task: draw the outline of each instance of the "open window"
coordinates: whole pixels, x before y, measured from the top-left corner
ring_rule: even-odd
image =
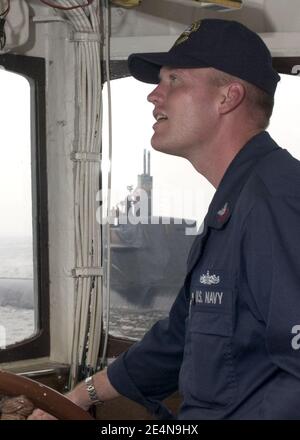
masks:
[[[17,55],[6,54],[0,55],[1,125],[1,153],[0,176],[1,187],[0,200],[1,204],[0,241],[0,362],[4,362],[49,355],[49,301],[47,201],[46,145],[45,138],[45,64],[43,59]]]

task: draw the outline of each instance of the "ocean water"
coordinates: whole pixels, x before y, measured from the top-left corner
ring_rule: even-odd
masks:
[[[167,314],[165,311],[157,310],[140,310],[136,309],[134,310],[126,308],[121,308],[111,307],[110,314],[109,333],[113,336],[131,339],[136,340],[140,340],[146,332],[155,323],[159,320],[165,318]]]
[[[9,306],[0,306],[0,345],[3,349],[6,346],[13,344],[17,342],[20,342],[34,334],[35,329],[34,326],[34,309],[28,309],[20,308]]]
[[[33,305],[33,262],[32,241],[31,237],[0,237],[0,345],[1,347],[20,342],[29,337],[34,333],[34,325],[35,319]]]
[[[166,313],[159,310],[150,311],[146,310],[134,310],[115,308],[111,308],[110,315],[109,332],[112,336],[126,338],[133,340],[140,340],[148,329],[156,322],[166,316]],[[14,343],[23,341],[33,335],[35,331],[34,320],[34,310],[10,306],[0,306],[0,347],[7,346]]]
[[[14,238],[0,238],[0,347],[22,341],[35,333],[35,324],[33,293],[33,265],[32,244],[30,238]],[[156,321],[165,317],[172,299],[165,295],[157,295],[155,300],[147,310],[140,305],[129,304],[126,299],[115,293],[112,296],[112,300],[110,312],[109,333],[114,336],[127,338],[135,340],[140,340],[145,333]]]

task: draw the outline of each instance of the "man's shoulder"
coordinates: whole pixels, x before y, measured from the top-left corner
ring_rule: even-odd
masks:
[[[247,218],[255,206],[263,216],[268,212],[273,212],[279,209],[279,206],[287,208],[287,204],[295,207],[297,212],[300,212],[300,162],[288,153],[287,151],[280,148],[275,150],[268,154],[254,166],[249,178],[245,184],[239,198],[238,204],[238,208],[241,218]]]
[[[269,154],[260,161],[254,169],[250,180],[249,185],[256,189],[255,193],[259,195],[268,195],[271,197],[296,197],[300,199],[300,161],[294,158],[287,150],[281,149],[277,149]]]

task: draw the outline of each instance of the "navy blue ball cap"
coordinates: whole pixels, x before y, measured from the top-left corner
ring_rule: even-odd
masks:
[[[272,57],[266,45],[258,35],[245,26],[235,21],[216,19],[204,19],[195,22],[182,33],[168,52],[148,53],[137,53],[130,55],[128,62],[130,73],[137,79],[144,82],[155,84],[159,82],[159,73],[162,66],[178,68],[198,68],[211,67],[242,79],[260,88],[273,97],[280,77],[272,66]]]

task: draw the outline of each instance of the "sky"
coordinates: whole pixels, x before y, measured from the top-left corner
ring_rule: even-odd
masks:
[[[287,149],[295,157],[300,161],[300,127],[299,123],[300,97],[300,76],[284,75],[280,75],[281,79],[276,90],[274,111],[272,116],[270,125],[268,129],[269,132],[276,142],[283,148]]]
[[[113,141],[112,180],[113,186],[112,207],[121,201],[128,194],[127,185],[137,185],[137,175],[143,172],[143,149],[151,150],[151,173],[154,179],[153,192],[153,214],[158,215],[198,220],[198,225],[202,221],[214,192],[212,187],[186,160],[157,152],[151,149],[150,142],[154,120],[152,114],[153,106],[145,99],[154,86],[141,83],[131,78],[123,78],[111,82],[113,110]],[[0,237],[30,236],[32,228],[31,182],[30,127],[30,89],[28,81],[24,77],[0,69],[0,92],[1,100],[0,113],[1,137],[0,192],[1,213],[0,220]],[[283,147],[287,149],[300,160],[300,129],[299,124],[300,78],[283,74],[275,96],[275,107],[269,130],[274,139]],[[104,87],[104,148],[106,146],[104,170],[108,168],[107,151],[107,118],[106,87]]]
[[[1,206],[0,225],[0,237],[31,236],[32,232],[32,226],[31,175],[30,130],[30,89],[29,82],[22,76],[0,69],[0,94],[1,98],[0,113],[1,152],[0,159],[0,202]]]

